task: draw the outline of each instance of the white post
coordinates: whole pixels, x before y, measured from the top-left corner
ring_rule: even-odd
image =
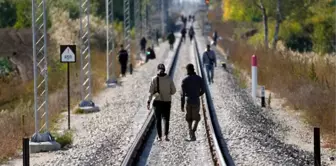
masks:
[[[253,55],[251,60],[252,70],[252,97],[255,101],[256,97],[257,85],[258,85],[257,80],[257,57],[254,55]]]

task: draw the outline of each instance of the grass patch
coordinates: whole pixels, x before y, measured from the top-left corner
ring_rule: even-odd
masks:
[[[322,136],[330,142],[332,142],[334,137],[336,133],[335,111],[336,71],[336,58],[328,55],[321,56],[313,53],[306,53],[302,54],[286,50],[276,51],[257,46],[253,46],[244,41],[233,41],[229,40],[232,36],[236,27],[235,23],[225,22],[220,23],[214,22],[212,26],[218,31],[219,35],[224,38],[217,44],[226,50],[230,50],[229,61],[234,64],[244,73],[251,74],[251,57],[254,53],[258,59],[258,84],[263,85],[282,98],[287,99],[287,105],[294,109],[303,113],[302,118],[312,126],[316,126],[321,128]],[[234,75],[239,76],[238,71]]]
[[[74,111],[75,114],[84,114],[84,110],[79,108],[76,108]]]
[[[68,131],[70,130],[67,131],[60,135],[61,134],[56,134],[55,132],[54,136],[57,143],[58,142],[61,146],[61,148],[63,148],[68,145],[71,145],[73,142],[73,132],[72,130]]]
[[[240,88],[245,89],[247,88],[247,83],[245,78],[238,69],[234,68],[233,70],[233,74],[237,81],[238,81],[239,85]]]

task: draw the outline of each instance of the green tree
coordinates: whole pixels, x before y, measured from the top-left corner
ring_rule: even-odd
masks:
[[[21,28],[31,27],[31,1],[27,0],[19,0],[21,1],[16,1],[16,11],[17,19],[15,24],[14,27],[18,29]]]
[[[0,0],[0,28],[11,27],[15,24],[16,20],[16,11],[15,4],[14,4],[9,0]]]

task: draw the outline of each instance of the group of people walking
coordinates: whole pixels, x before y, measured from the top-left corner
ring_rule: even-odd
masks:
[[[193,40],[195,33],[193,26],[190,26],[188,33],[190,40],[191,42]],[[186,38],[187,28],[185,27],[183,27],[181,31],[181,34],[182,38],[181,38],[184,43],[186,40]]]
[[[153,98],[154,98],[152,105],[154,109],[154,113],[156,120],[156,127],[158,136],[156,140],[161,141],[162,139],[162,129],[161,125],[162,119],[164,122],[164,137],[166,141],[169,141],[169,127],[171,103],[171,96],[176,93],[176,89],[175,85],[173,81],[165,72],[166,70],[164,64],[159,64],[157,68],[158,70],[158,74],[152,78],[150,85],[149,92],[149,96],[147,104],[147,108],[150,109],[150,105]],[[188,64],[186,68],[187,68],[187,77],[183,79],[181,87],[182,88],[181,99],[181,111],[184,112],[186,108],[186,116],[185,118],[188,124],[189,130],[190,140],[196,140],[195,134],[198,124],[200,120],[200,113],[199,115],[200,107],[200,102],[199,97],[204,94],[204,87],[202,78],[196,74],[193,64]],[[185,100],[187,101],[185,108]]]
[[[163,119],[165,128],[164,132],[165,140],[169,141],[169,124],[171,108],[171,101],[172,97],[170,97],[176,93],[176,88],[174,82],[171,78],[166,72],[165,64],[159,64],[157,67],[158,72],[156,76],[151,79],[149,90],[149,97],[147,103],[147,108],[150,109],[150,104],[152,103],[156,120],[156,125],[158,137],[157,140],[162,141],[162,129],[161,122]],[[183,80],[181,84],[181,111],[185,112],[186,110],[185,119],[187,121],[189,132],[190,140],[193,141],[197,139],[195,133],[197,129],[198,124],[200,120],[200,101],[199,97],[203,95],[205,91],[204,83],[202,77],[198,76],[195,71],[193,64],[189,64],[186,66],[187,76]],[[203,53],[202,58],[202,65],[206,70],[207,75],[207,79],[209,84],[214,83],[214,69],[217,65],[215,52],[211,50],[211,46],[208,44],[206,49]],[[121,68],[121,74],[124,78],[126,72],[128,60],[128,53],[121,44],[118,58]],[[147,41],[143,37],[140,42],[141,51],[146,53],[151,59],[156,57],[153,49],[149,47],[145,50]],[[175,41],[175,37],[172,31],[167,37],[171,49],[173,49],[173,45]],[[193,34],[190,38],[192,39]],[[148,58],[145,60],[148,61]]]
[[[161,141],[163,136],[162,133],[162,127],[161,125],[163,119],[164,123],[164,139],[169,142],[169,126],[171,107],[171,101],[172,97],[170,97],[176,93],[176,88],[174,82],[170,76],[165,72],[166,70],[164,64],[160,64],[157,66],[158,74],[151,79],[149,90],[149,97],[147,103],[147,107],[149,111],[150,109],[151,102],[152,104],[156,120],[157,138],[158,141]],[[200,120],[200,97],[205,93],[205,88],[203,80],[200,76],[196,74],[195,69],[193,64],[189,64],[186,66],[187,76],[183,80],[181,84],[181,111],[185,112],[186,109],[185,119],[188,125],[189,135],[191,141],[195,141],[196,137],[195,132],[197,131],[197,127]],[[209,44],[207,47],[202,56],[202,63],[207,72],[208,80],[209,84],[213,83],[214,69],[217,65],[215,52],[211,49]]]

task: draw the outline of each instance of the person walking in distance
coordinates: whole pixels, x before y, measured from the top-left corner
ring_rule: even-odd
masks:
[[[186,26],[184,26],[181,31],[182,41],[185,42],[186,38],[186,32],[187,34]]]
[[[176,40],[175,36],[173,32],[170,32],[168,36],[167,37],[168,41],[170,45],[170,50],[173,50],[175,41]]]
[[[190,40],[191,42],[193,38],[195,33],[192,25],[189,29],[189,34]]]
[[[216,46],[217,45],[218,35],[217,31],[214,31],[213,36],[213,45]]]
[[[210,45],[208,43],[207,48],[203,54],[202,59],[203,63],[203,67],[207,68],[206,69],[208,79],[209,83],[210,84],[214,82],[213,80],[214,76],[214,66],[217,67],[216,56],[214,51],[210,49]]]
[[[154,77],[152,79],[150,85],[149,92],[149,96],[147,104],[147,108],[149,111],[150,107],[150,103],[154,97],[153,105],[156,122],[157,133],[158,135],[157,140],[160,141],[162,140],[162,129],[161,124],[162,118],[164,121],[164,127],[165,141],[169,141],[168,135],[169,133],[169,122],[170,118],[171,100],[171,96],[176,93],[176,90],[175,85],[173,81],[165,72],[165,68],[164,64],[159,64],[158,67],[158,74]]]
[[[196,139],[195,133],[197,129],[198,124],[200,120],[200,101],[199,97],[203,95],[205,90],[204,88],[204,84],[202,78],[196,74],[193,64],[188,64],[186,68],[187,68],[187,76],[184,78],[182,82],[181,107],[182,112],[184,112],[185,101],[185,97],[187,97],[186,110],[187,110],[186,115],[186,120],[188,124],[190,139],[191,141],[195,141]],[[194,126],[193,125],[193,121],[194,123],[195,121]]]
[[[120,48],[121,48],[118,55],[118,59],[121,67],[121,74],[124,78],[125,76],[127,67],[128,57],[129,56],[127,50],[124,49],[122,44],[121,46],[120,44]]]
[[[157,28],[155,34],[155,40],[158,47],[159,45],[159,37],[160,39],[159,30]]]
[[[141,52],[144,53],[145,53],[146,49],[146,47],[147,41],[145,37],[142,37],[142,39],[140,41]]]

